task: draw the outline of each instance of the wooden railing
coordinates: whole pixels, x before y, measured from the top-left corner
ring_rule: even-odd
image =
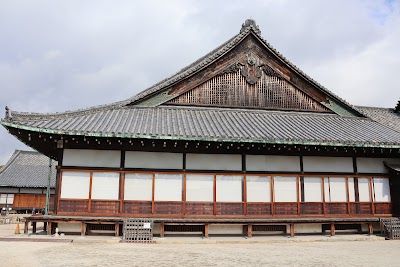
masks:
[[[303,215],[324,215],[324,204],[320,202],[303,202],[305,203],[301,203],[300,214]]]
[[[152,214],[152,201],[124,201],[123,204],[123,210],[122,212],[126,214]]]
[[[296,202],[275,202],[274,205],[274,215],[298,215],[298,203]]]
[[[190,216],[191,215],[207,215],[212,216],[214,213],[214,203],[212,202],[186,202],[186,206],[185,209],[186,215]]]
[[[252,216],[250,215],[267,216],[271,216],[272,214],[272,207],[271,209],[272,204],[267,202],[247,202],[247,215]]]
[[[171,201],[139,201],[127,200],[123,201],[115,200],[59,199],[59,214],[67,213],[70,214],[117,215],[121,214],[128,215],[132,215],[159,216],[163,215],[168,216],[188,217],[205,216],[209,217],[214,216],[265,217],[278,216],[331,216],[333,215],[346,216],[358,215],[363,216],[384,215],[391,215],[392,203],[354,202],[251,202],[217,202]]]
[[[120,203],[118,200],[114,201],[108,200],[94,200],[92,199],[90,204],[90,213],[107,214],[115,214],[119,213],[119,207]]]
[[[89,201],[87,200],[67,199],[61,199],[59,202],[59,210],[63,212],[74,213],[88,213],[88,205]]]
[[[154,204],[154,214],[161,215],[182,215],[183,213],[183,201],[155,201]]]
[[[243,202],[217,202],[216,205],[216,215],[243,215],[244,213],[244,206]]]

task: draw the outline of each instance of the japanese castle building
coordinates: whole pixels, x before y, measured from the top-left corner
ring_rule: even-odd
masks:
[[[292,234],[306,232],[322,232],[326,227],[339,229],[361,225],[359,229],[372,231],[380,218],[400,214],[400,114],[396,110],[353,106],[331,92],[304,73],[273,48],[261,35],[259,28],[253,20],[246,20],[239,33],[211,52],[172,76],[124,101],[80,110],[49,114],[26,113],[8,110],[1,124],[14,136],[36,150],[58,161],[55,208],[55,215],[47,220],[57,223],[61,220],[97,217],[115,219],[117,228],[118,218],[130,217],[153,218],[160,233],[201,229],[205,234],[240,233],[246,228],[247,233],[283,230],[288,225]]]

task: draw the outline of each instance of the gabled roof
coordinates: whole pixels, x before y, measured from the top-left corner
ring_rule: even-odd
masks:
[[[398,132],[400,132],[400,113],[391,108],[368,107],[361,106],[357,106],[356,108],[366,116],[379,123],[385,126]]]
[[[360,116],[357,110],[344,100],[339,97],[317,82],[301,70],[282,55],[261,36],[261,32],[258,26],[254,20],[248,19],[242,26],[240,33],[234,36],[226,42],[209,53],[170,77],[144,90],[131,98],[127,99],[127,104],[139,104],[143,101],[147,103],[143,106],[156,106],[165,102],[176,96],[171,96],[168,94],[171,86],[191,77],[198,72],[208,67],[219,59],[233,49],[247,37],[250,35],[254,35],[264,46],[268,50],[290,69],[298,74],[312,85],[318,90],[324,93],[327,97],[325,105],[337,114],[346,115],[355,115]]]
[[[6,164],[0,170],[0,187],[11,187],[30,188],[34,187],[43,188],[47,187],[49,166],[49,158],[44,155],[34,151],[27,151],[15,150],[12,156]],[[56,174],[55,165],[56,167],[56,162],[52,160],[51,184],[50,182],[51,188],[55,188]]]

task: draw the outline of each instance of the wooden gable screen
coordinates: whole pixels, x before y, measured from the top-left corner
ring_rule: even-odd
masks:
[[[222,74],[215,77],[169,101],[167,104],[184,105],[216,106],[235,107],[247,107],[273,109],[294,110],[325,112],[330,112],[327,108],[304,93],[295,87],[290,83],[284,79],[276,75],[269,75],[264,71],[260,72],[260,76],[258,80],[252,84],[244,76],[240,68],[236,71]]]

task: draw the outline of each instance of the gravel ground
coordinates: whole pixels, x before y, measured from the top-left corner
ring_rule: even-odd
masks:
[[[0,252],[1,266],[130,266],[272,266],[399,266],[398,258],[400,250],[400,241],[352,241],[318,242],[259,243],[253,244],[139,244],[115,243],[80,243],[0,242]]]
[[[247,240],[239,237],[213,238],[205,239],[189,237],[157,239],[159,243],[149,244],[118,243],[118,239],[111,237],[106,238],[94,237],[65,236],[65,239],[73,239],[73,243],[37,242],[9,241],[0,241],[0,266],[50,266],[155,266],[159,267],[168,266],[279,266],[400,266],[398,258],[400,254],[400,241],[384,241],[382,237],[359,235],[338,235],[332,238],[328,236],[298,236],[294,238],[282,237],[255,237]],[[63,238],[29,235],[14,235],[15,224],[0,225],[0,238],[27,238],[49,240]]]

